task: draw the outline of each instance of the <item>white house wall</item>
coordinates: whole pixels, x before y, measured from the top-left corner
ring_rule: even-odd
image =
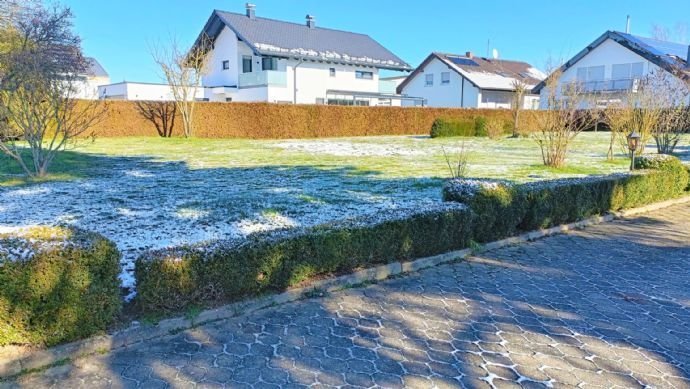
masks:
[[[171,86],[164,84],[135,83],[127,82],[107,85],[102,85],[98,87],[98,93],[100,98],[119,100],[131,100],[164,101],[170,101],[174,100]],[[198,100],[204,98],[204,88],[198,87],[195,95]]]
[[[456,72],[452,70],[444,63],[436,58],[434,58],[408,82],[401,92],[405,95],[425,98],[427,106],[434,107],[477,107],[477,89],[470,83],[462,77]],[[441,72],[450,72],[450,82],[447,84],[441,84]],[[433,74],[433,86],[426,86],[426,74]],[[463,92],[462,82],[464,82],[464,96],[462,96]]]
[[[238,56],[238,40],[236,34],[225,26],[214,43],[214,49],[209,53],[210,57],[207,60],[207,74],[202,77],[202,84],[210,86],[236,86],[238,83],[238,75],[241,70],[241,56]],[[225,70],[221,66],[225,60],[229,61],[229,69]]]

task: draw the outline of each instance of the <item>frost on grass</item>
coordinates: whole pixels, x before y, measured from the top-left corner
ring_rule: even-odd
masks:
[[[4,227],[0,226],[0,267],[4,261],[19,262],[25,262],[31,260],[36,254],[40,252],[58,248],[62,250],[78,243],[72,240],[73,236],[71,230],[58,227],[42,227],[37,226],[21,227]]]
[[[97,232],[116,243],[123,255],[121,279],[124,288],[135,287],[133,275],[134,260],[145,251],[218,240],[242,240],[252,234],[303,228],[345,219],[370,215],[385,215],[400,209],[419,209],[441,203],[439,187],[419,179],[384,179],[373,176],[357,174],[345,167],[323,169],[316,167],[239,167],[191,169],[177,162],[153,162],[136,159],[117,159],[89,178],[68,182],[50,182],[25,187],[0,189],[0,226],[11,228],[39,225],[54,226],[66,224]],[[28,256],[19,245],[12,249],[12,257]]]

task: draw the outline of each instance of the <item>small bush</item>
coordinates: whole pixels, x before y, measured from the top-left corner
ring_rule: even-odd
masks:
[[[471,137],[476,135],[476,127],[475,120],[467,118],[437,118],[433,123],[430,134],[431,138],[444,137],[451,137],[460,136]]]
[[[497,117],[491,117],[486,120],[485,128],[486,134],[490,139],[498,139],[504,135],[511,132],[511,128],[512,124],[510,122]]]
[[[136,299],[137,307],[146,312],[177,312],[191,305],[209,305],[228,302],[270,291],[283,290],[318,275],[347,272],[363,267],[434,255],[466,247],[471,237],[471,215],[465,208],[453,206],[449,208],[404,215],[394,219],[373,223],[366,220],[317,227],[279,237],[253,236],[246,242],[225,241],[161,251],[145,255],[138,259],[135,268],[138,292]]]
[[[0,236],[0,327],[0,346],[12,344],[39,345],[49,346],[86,337],[105,330],[119,312],[121,304],[118,276],[120,269],[119,262],[120,256],[115,245],[99,235],[71,228],[34,228]]]
[[[483,116],[480,116],[475,118],[475,136],[480,136],[484,137],[488,135],[487,130],[487,118]]]
[[[680,160],[676,157],[670,155],[664,154],[654,154],[650,155],[643,155],[635,157],[635,169],[675,169],[683,166]]]

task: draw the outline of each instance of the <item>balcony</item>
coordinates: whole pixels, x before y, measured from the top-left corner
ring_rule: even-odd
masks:
[[[394,81],[386,80],[379,80],[379,93],[384,94],[396,94],[396,91],[397,85]]]
[[[265,71],[246,73],[241,73],[239,76],[239,87],[241,88],[267,86],[287,87],[287,73],[283,71]]]
[[[631,91],[636,91],[638,87],[640,79],[638,78],[632,78],[630,79],[614,79],[595,81],[580,82],[578,85],[584,93],[613,93]]]

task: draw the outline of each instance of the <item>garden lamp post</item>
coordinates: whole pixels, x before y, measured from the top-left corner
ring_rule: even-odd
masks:
[[[631,159],[630,170],[634,170],[635,160],[635,155],[638,150],[640,146],[641,137],[639,133],[633,130],[627,137],[628,146],[631,155]]]

